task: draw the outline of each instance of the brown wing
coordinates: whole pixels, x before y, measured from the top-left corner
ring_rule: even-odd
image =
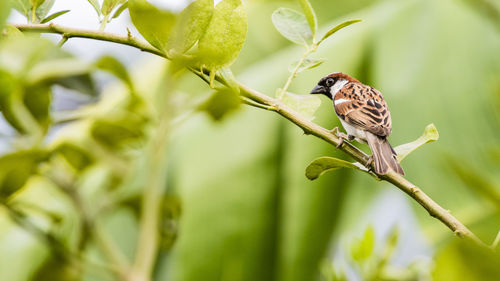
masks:
[[[336,93],[334,100],[334,104],[335,110],[338,116],[351,125],[360,129],[365,130],[382,137],[387,136],[391,133],[392,122],[387,105],[381,93],[375,89],[360,83],[349,83]]]

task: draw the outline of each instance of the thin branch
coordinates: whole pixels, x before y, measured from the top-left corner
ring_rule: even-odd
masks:
[[[291,73],[282,89],[281,88],[279,92],[277,97],[280,101],[282,99],[291,84],[292,80],[296,77],[301,66],[310,54],[316,51],[317,49],[317,45],[315,45],[315,47],[310,49],[308,48],[303,54],[300,60],[299,60]]]
[[[61,40],[59,41],[57,45],[60,47],[61,47],[67,42],[69,38],[67,36],[63,35]]]
[[[448,227],[459,237],[469,239],[484,247],[493,248],[484,243],[463,224],[446,210],[436,203],[419,188],[398,174],[390,171],[387,175],[378,175],[381,179],[391,183],[406,193],[426,209],[432,217],[435,217]],[[63,34],[69,38],[75,37],[86,38],[117,43],[127,45],[162,57],[167,58],[165,54],[144,41],[128,36],[123,36],[109,33],[65,27],[52,24],[47,25],[33,24],[19,24],[13,25],[22,31],[26,31]],[[242,95],[255,102],[268,106],[273,107],[274,111],[298,126],[307,134],[313,135],[335,146],[339,144],[340,140],[334,135],[320,126],[309,121],[293,110],[277,100],[247,87],[243,84],[239,84]],[[344,141],[340,149],[363,165],[366,165],[369,159],[367,155],[349,143]],[[216,76],[216,80],[223,80]]]
[[[267,110],[271,111],[275,111],[276,110],[274,106],[264,105],[254,101],[244,96],[242,96],[241,99],[243,103],[251,106]]]
[[[65,27],[51,23],[49,24],[16,24],[12,26],[24,32],[52,33],[64,35],[68,38],[85,38],[116,43],[130,46],[138,49],[142,51],[147,52],[166,58],[165,54],[148,43],[135,37],[127,35],[119,35],[105,32]]]
[[[432,217],[437,218],[452,230],[457,236],[470,239],[482,246],[489,247],[472,233],[471,231],[452,215],[429,197],[423,191],[400,175],[392,171],[385,175],[378,175],[380,179],[384,180],[391,183],[406,193],[426,209]],[[267,96],[240,84],[242,94],[260,103],[268,105],[274,105],[276,108],[276,112],[289,120],[304,130],[305,134],[310,134],[322,139],[336,147],[340,141],[336,136],[325,129],[303,118],[296,112],[290,108],[274,99]],[[368,161],[368,156],[364,153],[350,144],[344,142],[340,149],[356,160],[361,164],[366,165]]]
[[[108,14],[102,19],[101,24],[99,30],[99,31],[103,32],[104,31],[107,24],[109,20],[109,14]]]

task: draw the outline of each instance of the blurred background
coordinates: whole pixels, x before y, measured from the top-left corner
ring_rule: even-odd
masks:
[[[2,188],[8,188],[16,165],[24,165],[25,180],[8,197],[2,195],[2,204],[17,206],[17,214],[7,207],[0,208],[0,280],[117,280],[113,274],[102,272],[96,264],[106,263],[106,252],[111,244],[125,261],[133,262],[139,233],[141,196],[157,177],[163,190],[161,234],[153,280],[280,280],[285,281],[330,280],[500,280],[500,260],[498,255],[459,242],[452,232],[401,191],[388,183],[377,181],[363,173],[342,169],[310,182],[304,175],[305,167],[318,156],[332,156],[349,160],[345,155],[317,138],[304,135],[300,129],[274,113],[243,105],[215,120],[195,106],[210,96],[211,91],[199,78],[187,72],[165,79],[165,60],[126,46],[72,37],[62,48],[65,55],[75,57],[85,65],[105,55],[113,56],[127,67],[141,101],[137,104],[123,81],[103,72],[91,74],[93,95],[83,95],[60,85],[50,87],[52,120],[64,120],[50,125],[43,145],[54,149],[44,163],[30,162],[39,154],[25,154],[22,159],[9,158],[9,154],[25,148],[26,139],[4,119],[1,124],[0,149],[4,155],[0,160]],[[439,141],[423,146],[402,162],[407,178],[466,225],[484,241],[491,244],[500,229],[500,2],[485,0],[390,0],[328,1],[310,0],[317,14],[321,33],[344,20],[359,19],[363,21],[339,32],[323,44],[312,57],[328,59],[321,66],[301,73],[292,83],[289,92],[307,95],[320,78],[331,72],[344,72],[382,91],[391,111],[393,130],[389,141],[395,146],[412,141],[421,135],[426,125],[434,123],[440,134]],[[297,1],[270,1],[246,0],[244,4],[248,17],[248,35],[242,51],[232,68],[237,79],[252,88],[272,96],[286,81],[290,64],[300,58],[303,49],[289,42],[275,30],[271,21],[271,13],[280,6],[300,10]],[[56,1],[51,11],[72,10],[53,21],[57,24],[88,29],[99,29],[97,14],[86,0]],[[316,114],[315,123],[329,129],[340,125],[326,97]],[[135,36],[139,36],[126,11],[106,26],[106,31],[126,35],[128,27]],[[79,250],[88,260],[79,266],[67,261],[60,247]],[[179,11],[190,1],[149,1],[164,9]],[[165,114],[171,121],[160,145],[155,140]],[[0,65],[11,58],[8,44],[0,44]],[[7,23],[25,23],[26,19],[14,10],[8,18]],[[76,122],[66,122],[64,118],[71,112],[79,114]],[[157,102],[158,92],[169,94],[168,102]],[[84,208],[77,207],[71,197],[75,190]],[[42,35],[56,44],[61,36]],[[47,173],[60,180],[62,185],[47,180]],[[88,217],[96,224],[94,234],[87,223]],[[127,123],[126,129],[112,122]],[[61,156],[72,165],[61,164]],[[367,146],[355,144],[367,153]]]

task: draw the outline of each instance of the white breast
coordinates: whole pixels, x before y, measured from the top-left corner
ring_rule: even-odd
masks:
[[[349,124],[345,121],[339,118],[340,120],[342,125],[346,131],[348,135],[350,135],[355,136],[357,141],[359,142],[366,143],[366,135],[365,131],[359,129]]]

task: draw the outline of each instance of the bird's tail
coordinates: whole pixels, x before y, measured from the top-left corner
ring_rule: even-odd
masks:
[[[374,171],[378,174],[387,174],[390,169],[401,175],[404,175],[404,172],[402,168],[396,158],[397,154],[393,149],[386,138],[377,136],[369,132],[366,132],[366,136],[368,144],[371,150],[373,155]]]

